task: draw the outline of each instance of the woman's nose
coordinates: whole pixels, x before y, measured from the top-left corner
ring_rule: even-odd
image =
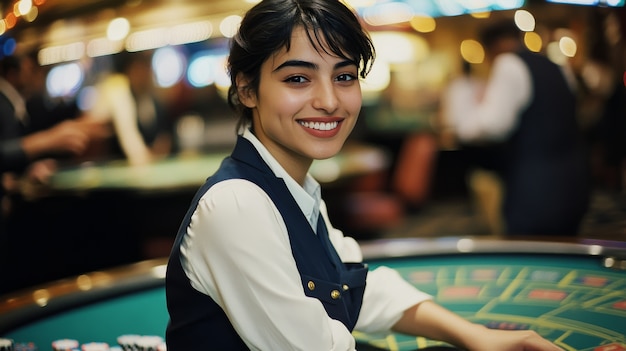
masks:
[[[330,81],[329,83],[319,84],[316,88],[314,93],[313,106],[315,109],[324,110],[327,114],[331,114],[339,107],[339,102],[338,93],[333,84]]]

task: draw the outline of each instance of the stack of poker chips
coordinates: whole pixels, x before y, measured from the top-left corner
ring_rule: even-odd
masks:
[[[132,334],[128,335],[122,335],[117,338],[118,345],[121,347],[122,351],[165,351],[165,343],[162,337],[158,336],[150,336],[152,335],[144,336]]]
[[[52,350],[55,351],[73,351],[79,349],[80,344],[77,340],[71,339],[58,339],[60,340],[53,341],[52,344]]]
[[[117,338],[118,345],[120,346],[123,351],[137,351],[137,348],[136,344],[137,340],[142,337],[139,335],[132,334],[128,334],[126,335],[122,335]]]
[[[12,339],[10,339],[0,338],[0,351],[14,351],[14,344]]]
[[[0,351],[37,351],[37,347],[34,343],[30,342],[26,343],[15,343],[12,339],[0,338]]]
[[[163,344],[163,338],[158,336],[143,336],[136,340],[137,351],[159,351],[159,347]]]

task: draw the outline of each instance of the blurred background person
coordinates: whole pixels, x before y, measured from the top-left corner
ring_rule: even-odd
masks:
[[[18,275],[20,250],[29,249],[14,245],[14,239],[21,234],[15,231],[10,231],[7,222],[11,212],[12,203],[10,199],[15,196],[20,196],[20,178],[28,182],[45,183],[57,168],[57,158],[83,154],[91,140],[107,134],[107,130],[101,125],[82,119],[62,121],[48,128],[28,133],[29,117],[21,91],[30,81],[19,57],[7,56],[0,61],[0,226],[0,279],[6,282],[0,289],[4,291],[15,287],[12,283]],[[34,246],[36,242],[31,238],[23,238]]]
[[[464,143],[480,141],[502,143],[502,167],[500,171],[504,184],[503,215],[506,235],[531,235],[572,236],[578,233],[581,221],[588,207],[590,188],[588,162],[582,135],[577,122],[575,88],[561,66],[557,65],[541,54],[531,52],[523,47],[520,31],[513,21],[505,20],[492,23],[481,31],[481,40],[492,66],[482,99],[476,99],[476,91],[457,89],[447,97],[463,109],[450,109],[456,135]]]
[[[40,65],[38,59],[38,50],[33,50],[21,57],[20,62],[22,69],[22,75],[23,79],[26,83],[21,92],[25,99],[26,109],[29,116],[28,124],[26,126],[26,133],[31,133],[47,129],[63,121],[81,116],[81,112],[76,103],[75,98],[61,97],[54,97],[49,94],[46,83],[50,67]]]
[[[454,98],[460,95],[469,94],[472,101],[480,101],[484,95],[486,82],[484,78],[472,72],[472,64],[462,59],[461,64],[461,73],[451,79],[442,95],[442,110],[440,116],[441,129],[440,138],[442,147],[453,149],[457,148],[463,153],[467,168],[466,181],[477,210],[482,219],[488,226],[489,234],[500,235],[503,231],[503,222],[501,210],[502,206],[502,185],[500,172],[502,168],[502,147],[501,143],[482,139],[469,141],[457,140],[453,122],[450,116],[461,116],[465,114],[466,105],[462,99]]]
[[[142,165],[148,163],[153,159],[169,155],[172,149],[171,127],[164,110],[155,96],[151,62],[151,52],[128,52],[124,51],[113,56],[114,72],[107,75],[96,84],[95,94],[91,108],[86,111],[94,120],[111,122],[114,130],[114,137],[104,155],[113,158],[126,158],[131,165]]]

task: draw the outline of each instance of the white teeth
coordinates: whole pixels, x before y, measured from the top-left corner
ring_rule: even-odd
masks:
[[[298,123],[307,128],[309,128],[319,130],[331,130],[337,128],[338,124],[338,122],[329,122],[327,123],[300,121]]]

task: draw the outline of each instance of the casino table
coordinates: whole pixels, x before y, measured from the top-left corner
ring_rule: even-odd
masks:
[[[531,329],[567,350],[594,351],[613,351],[626,350],[626,242],[593,241],[559,242],[465,238],[411,239],[370,240],[362,244],[365,259],[371,267],[385,265],[395,269],[411,283],[432,295],[438,303],[472,321],[493,328],[514,330]],[[167,321],[164,286],[165,259],[156,259],[98,272],[88,273],[1,297],[0,304],[0,337],[10,338],[18,342],[32,342],[42,349],[48,348],[54,340],[69,338],[83,343],[104,342],[115,345],[117,336],[128,334],[163,336]],[[412,350],[446,345],[428,339],[397,334],[367,334],[354,331],[359,350]]]
[[[123,190],[139,192],[158,192],[175,190],[196,189],[203,184],[207,177],[215,172],[224,158],[229,155],[230,151],[203,153],[183,153],[162,159],[143,166],[130,166],[126,160],[115,160],[96,162],[85,162],[79,165],[64,167],[51,176],[48,184],[36,190],[40,193],[48,192],[57,193],[79,193],[89,191],[100,191]],[[389,165],[388,156],[384,150],[374,146],[356,142],[348,142],[339,154],[326,160],[316,160],[311,167],[311,173],[320,183],[330,183],[336,180],[383,170]]]

